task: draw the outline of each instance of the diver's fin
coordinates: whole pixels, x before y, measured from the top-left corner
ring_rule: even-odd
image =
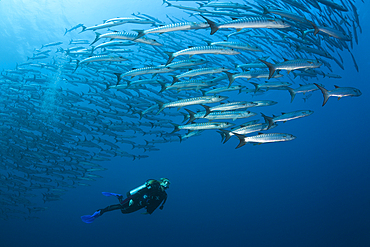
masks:
[[[101,215],[100,213],[101,211],[99,210],[97,211],[92,215],[87,215],[81,216],[81,220],[85,223],[92,223],[95,219]]]

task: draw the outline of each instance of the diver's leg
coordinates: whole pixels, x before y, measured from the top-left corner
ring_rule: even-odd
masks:
[[[122,205],[120,204],[114,204],[116,205],[111,205],[105,208],[100,210],[100,215],[104,214],[103,213],[115,210],[122,209]]]

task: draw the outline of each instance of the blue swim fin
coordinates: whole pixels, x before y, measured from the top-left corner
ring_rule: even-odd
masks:
[[[106,192],[102,192],[103,195],[109,197],[110,196],[114,196],[118,198],[121,197],[123,197],[123,195],[114,193]]]
[[[100,216],[100,210],[96,211],[93,215],[87,215],[81,216],[81,220],[86,223],[92,223],[96,218]]]

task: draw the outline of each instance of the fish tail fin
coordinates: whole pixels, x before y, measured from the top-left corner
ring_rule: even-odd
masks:
[[[224,145],[231,137],[232,136],[235,134],[230,131],[221,129],[218,131],[222,131],[220,132],[219,132],[223,137],[224,138],[223,143]]]
[[[229,84],[228,86],[229,88],[234,81],[235,79],[233,76],[234,74],[230,72],[226,71],[223,72],[226,73],[227,76],[229,80]]]
[[[245,137],[242,135],[234,133],[234,135],[238,137],[239,141],[240,141],[238,145],[235,149],[239,148],[245,145],[246,144]]]
[[[212,42],[213,41],[206,40],[202,40],[207,43],[208,46],[210,46]]]
[[[208,24],[210,25],[211,31],[210,35],[212,35],[219,29],[218,25],[214,22],[210,20],[202,15],[199,15],[204,19],[205,19]]]
[[[65,27],[66,32],[65,30],[64,36],[68,33],[68,29],[66,28]]]
[[[185,109],[189,114],[190,115],[185,117],[184,115],[184,121],[188,119],[189,119],[187,123],[185,124],[188,124],[194,121],[195,119],[195,115],[194,117],[195,113],[190,110],[186,109]]]
[[[96,36],[94,40],[90,45],[90,46],[94,44],[94,43],[98,41],[101,35],[100,33],[96,32],[95,33]]]
[[[276,68],[273,64],[261,59],[258,59],[259,61],[263,63],[268,67],[269,71],[269,78],[267,79],[270,79],[273,75],[275,72]]]
[[[86,26],[82,25],[81,28],[82,26],[82,30],[79,32],[81,33],[85,31],[86,31]]]
[[[288,87],[285,88],[289,91],[289,92],[291,96],[291,103],[292,103],[294,99],[296,94],[294,90],[292,88]]]
[[[182,122],[184,122],[189,118],[188,114],[184,113],[185,112],[180,112],[180,114],[182,114],[184,118]],[[186,110],[186,109],[185,108],[185,110]]]
[[[173,79],[172,84],[171,82],[171,86],[175,84],[175,83],[179,81],[178,77],[174,75],[170,75]]]
[[[73,74],[77,69],[80,63],[80,62],[77,58],[76,61],[76,67],[74,71],[73,70]]]
[[[266,130],[270,129],[274,122],[273,123],[273,118],[271,117],[269,117],[265,115],[262,113],[261,114],[263,118],[264,118],[266,123],[268,123],[268,126]]]
[[[159,109],[157,113],[155,114],[157,115],[162,111],[163,111],[165,107],[164,108],[164,103],[158,100],[155,100],[155,101],[158,105]]]
[[[117,78],[117,82],[116,85],[118,85],[121,79],[121,74],[123,73],[113,73],[115,74]]]
[[[204,107],[206,112],[204,116],[202,117],[205,117],[211,113],[210,107],[205,105],[201,104],[202,107]]]
[[[161,93],[167,89],[166,85],[167,84],[163,82],[159,82],[160,86],[161,86],[161,90],[158,92]]]
[[[167,59],[166,65],[167,65],[172,62],[172,61],[174,58],[173,54],[175,53],[169,52],[164,51],[165,54],[169,56],[168,61]]]
[[[176,132],[180,130],[179,127],[180,125],[174,123],[170,123],[174,126],[174,130],[170,133],[172,133]]]
[[[328,91],[329,90],[327,90],[321,86],[315,83],[313,84],[316,85],[321,91],[324,97],[324,100],[322,106],[324,106],[328,100],[330,96],[329,97]]]
[[[133,41],[140,38],[144,36],[145,34],[144,30],[140,30],[134,29],[136,30],[131,30],[137,32],[138,33],[136,37],[131,41]]]
[[[310,23],[314,28],[314,34],[316,37],[317,33],[319,33],[319,29],[317,25],[311,21],[309,21]]]
[[[168,5],[166,7],[172,6],[173,5],[166,0],[163,0],[163,1],[162,5],[166,3]]]
[[[255,93],[259,90],[259,84],[254,82],[248,82],[251,83],[255,88],[254,94]]]

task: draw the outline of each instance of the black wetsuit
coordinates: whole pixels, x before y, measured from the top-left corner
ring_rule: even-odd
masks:
[[[142,189],[133,195],[127,194],[128,197],[123,201],[123,197],[119,197],[120,204],[111,205],[103,209],[101,209],[100,214],[101,215],[106,212],[120,209],[122,213],[126,214],[134,212],[142,208],[146,208],[148,214],[152,214],[157,207],[163,202],[160,208],[162,210],[163,206],[167,199],[167,193],[161,188],[160,183],[156,180],[149,180],[146,182],[150,182],[150,186]],[[131,206],[130,204],[131,201]]]

